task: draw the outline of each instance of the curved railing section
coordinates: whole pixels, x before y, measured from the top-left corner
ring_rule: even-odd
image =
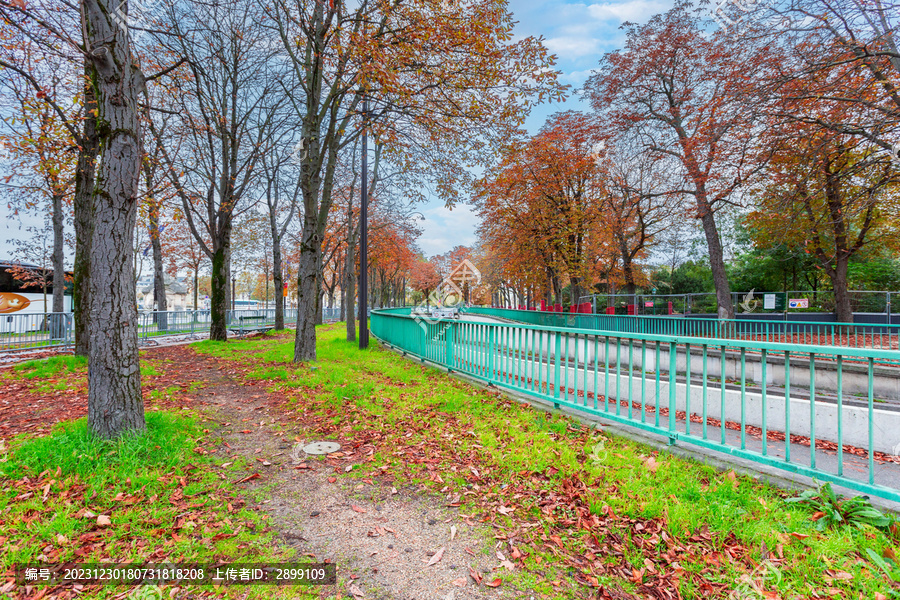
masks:
[[[900,368],[878,364],[900,362],[898,350],[786,344],[780,342],[679,335],[661,332],[629,332],[572,326],[562,327],[504,321],[502,312],[474,310],[457,319],[436,319],[404,309],[372,310],[371,331],[381,342],[401,352],[501,387],[668,438],[670,444],[689,444],[900,502],[900,396]]]

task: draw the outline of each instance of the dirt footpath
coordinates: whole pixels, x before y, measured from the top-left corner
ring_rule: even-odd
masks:
[[[284,544],[297,548],[297,560],[334,562],[337,566],[338,585],[321,588],[321,597],[411,600],[453,600],[499,598],[537,598],[536,594],[516,590],[504,582],[506,570],[513,568],[491,531],[448,505],[450,498],[421,495],[416,487],[396,489],[368,478],[361,479],[350,475],[355,465],[375,450],[372,446],[342,444],[341,451],[326,456],[307,454],[301,448],[314,440],[280,407],[286,399],[266,392],[262,384],[243,383],[214,361],[194,354],[192,374],[206,385],[195,393],[198,401],[209,406],[209,415],[221,424],[220,464],[228,465],[242,457],[252,462],[245,475],[249,479],[238,487],[246,489],[247,505],[270,516],[272,526]],[[187,358],[174,355],[192,351],[184,346],[155,351],[153,358]]]

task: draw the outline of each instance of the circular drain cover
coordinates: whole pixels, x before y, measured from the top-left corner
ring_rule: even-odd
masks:
[[[336,452],[340,450],[340,446],[338,443],[321,441],[322,442],[314,442],[305,446],[302,450],[308,454],[322,455]]]

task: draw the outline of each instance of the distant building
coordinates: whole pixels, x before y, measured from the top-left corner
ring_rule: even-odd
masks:
[[[189,294],[189,287],[186,283],[165,273],[163,278],[165,287],[167,310],[172,311],[188,310]],[[154,295],[153,277],[144,277],[139,280],[137,286],[137,302],[140,309],[145,310],[154,310],[156,307],[156,301]]]

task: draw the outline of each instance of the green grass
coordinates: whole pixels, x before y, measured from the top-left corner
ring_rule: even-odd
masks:
[[[82,356],[68,355],[28,361],[15,366],[13,370],[15,378],[36,379],[50,379],[65,374],[66,372],[71,373],[86,371],[87,365],[87,358]]]
[[[48,436],[13,440],[6,460],[0,463],[0,536],[0,565],[4,570],[16,563],[35,563],[42,554],[50,563],[115,561],[200,563],[227,562],[270,562],[290,560],[294,551],[279,547],[262,514],[243,506],[230,481],[243,476],[239,471],[221,471],[207,451],[218,444],[218,439],[197,416],[156,411],[146,413],[146,431],[124,435],[116,441],[103,440],[91,434],[85,419],[57,424]],[[111,598],[129,590],[120,586],[103,586],[85,590],[83,597]],[[270,589],[262,588],[229,589],[228,596],[270,598]],[[111,526],[103,527],[97,523],[97,515],[110,516]],[[211,588],[194,590],[213,594]],[[228,476],[224,482],[215,471]]]
[[[292,340],[266,339],[224,343],[203,342],[194,346],[201,352],[242,363],[254,378],[270,379],[270,387],[292,394],[297,414],[325,417],[316,433],[377,440],[375,460],[353,469],[352,477],[372,476],[382,466],[394,485],[425,485],[441,496],[466,492],[460,512],[481,515],[501,529],[514,530],[525,521],[542,525],[518,536],[527,554],[524,570],[504,575],[504,581],[556,597],[576,597],[587,588],[572,584],[573,567],[555,554],[581,558],[592,549],[598,532],[576,527],[577,514],[609,515],[602,563],[644,569],[646,559],[664,570],[672,570],[660,555],[678,545],[698,548],[683,554],[681,567],[694,575],[681,577],[678,585],[685,598],[708,597],[692,579],[701,575],[733,588],[762,582],[785,598],[804,598],[830,589],[847,598],[873,598],[875,592],[888,593],[889,583],[883,568],[869,556],[874,553],[897,579],[900,571],[891,557],[897,540],[884,531],[870,527],[845,527],[819,533],[805,508],[785,502],[787,494],[780,489],[671,455],[614,435],[589,430],[562,416],[545,413],[475,388],[436,370],[375,347],[364,352],[344,340],[342,326],[319,329],[318,361],[311,365],[291,365]],[[631,529],[633,522],[659,523],[672,541],[637,546],[640,534]],[[602,570],[598,582],[636,593],[636,583]],[[550,552],[540,534],[557,536],[564,547]],[[497,505],[516,506],[515,518],[496,514]],[[428,463],[410,458],[422,447],[428,447]],[[429,480],[429,468],[441,474],[443,484]],[[474,465],[483,475],[474,480],[465,465]],[[548,511],[548,489],[560,497]],[[771,553],[765,567],[754,567],[764,562],[763,546]],[[583,492],[563,494],[574,482]],[[563,580],[571,584],[554,587],[549,582]],[[656,472],[646,465],[652,456]]]
[[[16,446],[11,459],[0,466],[0,477],[17,478],[59,468],[62,474],[89,478],[100,485],[109,480],[123,480],[145,471],[166,471],[178,465],[202,433],[196,419],[157,411],[146,413],[146,430],[139,433],[128,433],[113,442],[93,435],[89,430],[86,419],[57,424],[49,436],[20,441]],[[102,463],[104,469],[97,470]],[[139,487],[142,483],[132,482]]]

